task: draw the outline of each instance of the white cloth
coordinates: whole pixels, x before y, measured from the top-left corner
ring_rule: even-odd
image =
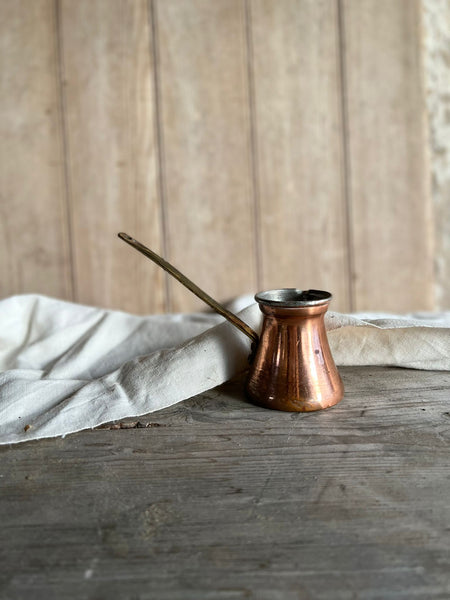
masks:
[[[63,435],[123,418],[142,415],[171,405],[221,384],[246,368],[251,341],[233,326],[215,314],[138,316],[75,304],[37,295],[21,295],[0,300],[0,442],[4,444]],[[397,317],[386,315],[354,316],[328,312],[326,318],[329,341],[337,365],[393,365],[412,368],[450,370],[450,313]],[[258,305],[252,304],[239,313],[242,319],[259,332],[262,320]]]

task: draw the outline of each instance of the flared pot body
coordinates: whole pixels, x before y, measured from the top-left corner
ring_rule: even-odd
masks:
[[[264,315],[263,326],[259,344],[246,381],[246,392],[251,401],[264,407],[287,411],[314,411],[330,407],[336,404],[342,399],[344,392],[343,384],[334,362],[329,346],[324,322],[324,318],[331,296],[328,292],[313,290],[304,291],[291,289],[262,292],[255,297]]]

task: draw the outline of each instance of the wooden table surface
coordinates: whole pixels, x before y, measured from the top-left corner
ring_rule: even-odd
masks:
[[[319,413],[295,414],[264,410],[246,403],[239,380],[140,420],[139,426],[126,429],[98,429],[55,439],[0,448],[0,599],[86,599],[229,600],[253,598],[259,600],[340,599],[450,599],[450,373],[383,368],[343,368],[346,396],[339,406]]]

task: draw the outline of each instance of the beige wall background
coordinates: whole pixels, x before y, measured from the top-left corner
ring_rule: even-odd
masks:
[[[449,18],[448,2],[407,0],[0,0],[0,187],[0,296],[32,292],[140,313],[200,309],[199,301],[115,236],[124,230],[166,257],[219,300],[272,287],[315,287],[334,292],[334,309],[404,311],[450,307],[448,181],[437,161],[442,154],[436,146],[442,126],[428,124],[445,86],[436,70],[436,31],[446,45],[440,12]]]

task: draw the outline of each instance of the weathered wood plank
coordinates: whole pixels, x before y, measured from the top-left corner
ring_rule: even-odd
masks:
[[[430,180],[426,162],[425,107],[422,77],[421,50],[420,1],[363,0],[359,2],[342,0],[342,13],[349,155],[355,303],[358,310],[375,309],[391,310],[395,312],[433,308],[433,274],[431,212],[429,188]]]
[[[67,131],[69,154],[69,179],[73,226],[74,255],[77,301],[136,312],[158,312],[164,309],[163,275],[160,270],[117,240],[117,231],[124,231],[144,241],[156,251],[161,251],[162,240],[159,197],[157,191],[157,165],[156,161],[152,37],[149,11],[146,0],[83,0],[75,2],[62,0],[61,15]]]
[[[343,157],[339,63],[337,4],[328,0],[292,0],[281,2],[266,0],[250,0],[251,29],[254,63],[255,115],[258,165],[263,288],[288,287],[326,289],[333,292],[335,310],[350,310],[349,293],[345,197],[343,183]]]
[[[14,2],[0,1],[0,208],[0,297],[16,293],[39,292],[69,299],[72,294],[69,233],[66,206],[66,198],[58,74],[58,59],[54,4],[52,0],[37,0],[33,2],[19,0]]]
[[[449,92],[450,72],[450,3],[445,0],[422,0],[424,39],[424,69],[429,127],[429,144],[434,216],[434,236],[435,242],[434,257],[436,284],[436,308],[445,310],[450,304],[450,139],[450,96]]]
[[[3,597],[63,598],[128,597],[163,600],[238,599],[287,600],[312,597],[327,600],[362,598],[442,600],[449,593],[450,543],[448,532],[450,480],[448,476],[450,374],[445,372],[426,372],[389,368],[342,368],[347,395],[337,407],[320,413],[295,414],[264,410],[244,402],[241,382],[236,382],[140,420],[153,426],[123,431],[87,431],[56,440],[48,440],[0,449],[0,515],[0,584]]]
[[[212,295],[222,300],[256,289],[256,258],[254,250],[254,223],[250,161],[250,138],[244,3],[237,0],[191,0],[165,0],[156,4],[160,65],[161,126],[164,149],[164,166],[167,219],[167,249],[169,259]],[[172,309],[178,310],[204,306],[177,283],[171,282]]]

